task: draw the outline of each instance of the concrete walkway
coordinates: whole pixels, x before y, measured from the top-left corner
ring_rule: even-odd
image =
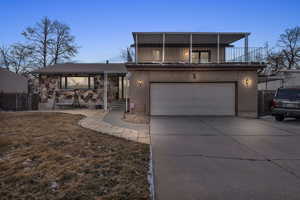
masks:
[[[56,110],[50,112],[59,112],[71,114],[80,114],[86,116],[86,117],[78,122],[80,126],[102,133],[114,136],[141,143],[150,144],[150,136],[149,134],[148,125],[132,124],[133,123],[123,122],[122,117],[122,111],[112,111],[112,113],[107,113],[102,110],[78,109],[72,110]]]
[[[126,128],[143,131],[147,130],[148,132],[149,126],[146,124],[144,124],[130,123],[123,120],[122,119],[124,112],[121,110],[113,110],[108,113],[107,113],[103,119],[103,121],[107,122],[115,126],[120,126]]]

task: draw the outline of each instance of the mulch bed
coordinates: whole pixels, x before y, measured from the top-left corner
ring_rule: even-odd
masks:
[[[0,113],[0,200],[11,199],[28,199],[33,200],[40,199],[46,200],[51,199],[62,200],[102,200],[113,199],[120,200],[149,199],[148,183],[147,179],[149,155],[149,146],[102,134],[81,127],[76,123],[83,117],[79,115],[72,115],[60,113]]]

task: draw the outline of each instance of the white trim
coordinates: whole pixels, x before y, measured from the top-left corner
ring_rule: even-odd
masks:
[[[244,48],[245,62],[249,62],[250,61],[249,58],[249,54],[248,39],[248,35],[245,35],[244,42]]]
[[[163,42],[162,55],[162,63],[166,62],[165,61],[165,33],[163,33]]]

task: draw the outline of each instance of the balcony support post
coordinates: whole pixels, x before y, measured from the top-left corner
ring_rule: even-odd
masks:
[[[220,35],[218,32],[217,37],[217,63],[220,63]]]
[[[136,32],[135,37],[135,63],[138,64],[138,35]]]
[[[189,62],[191,65],[192,61],[192,45],[193,47],[192,43],[193,39],[192,38],[192,34],[190,34],[190,42],[189,55]]]
[[[162,50],[162,63],[166,62],[165,61],[165,33],[163,33],[162,42],[163,43]]]
[[[248,39],[248,34],[246,34],[244,40],[244,48],[245,62],[249,62],[249,54]]]

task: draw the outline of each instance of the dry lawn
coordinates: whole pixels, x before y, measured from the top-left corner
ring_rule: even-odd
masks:
[[[46,200],[50,199],[79,200],[95,200],[118,199],[120,200],[149,199],[149,195],[147,177],[149,153],[148,145],[136,143],[95,132],[81,127],[76,124],[83,116],[58,113],[0,113],[0,199],[28,199],[32,200],[41,199]]]

